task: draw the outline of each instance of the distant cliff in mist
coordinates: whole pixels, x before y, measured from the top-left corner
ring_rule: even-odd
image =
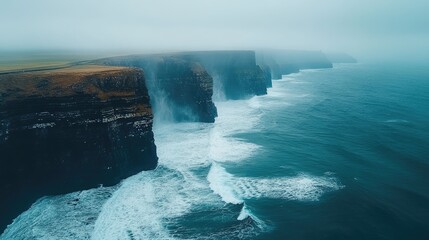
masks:
[[[256,64],[255,51],[197,51],[195,52],[187,52],[179,53],[180,56],[195,61],[200,62],[210,74],[214,80],[215,89],[217,96],[226,99],[244,99],[258,95],[263,95],[267,93],[267,87],[271,87],[271,76],[270,71]]]
[[[272,79],[281,79],[282,75],[299,72],[299,70],[304,69],[332,68],[332,62],[327,58],[325,54],[319,51],[310,51],[288,50],[260,50],[256,52],[256,58],[258,64],[267,66],[271,69],[271,73]]]
[[[50,71],[37,71],[29,73],[0,74],[0,181],[0,232],[16,216],[31,205],[36,199],[45,195],[58,194],[92,188],[101,185],[114,185],[122,179],[144,170],[154,169],[157,165],[157,158],[152,129],[153,115],[142,70],[119,67],[89,66],[81,66]]]

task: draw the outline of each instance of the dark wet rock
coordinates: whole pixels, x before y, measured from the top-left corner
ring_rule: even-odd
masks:
[[[96,187],[100,185],[112,185],[129,176],[144,170],[154,169],[157,165],[157,158],[152,129],[153,116],[142,70],[137,69],[93,66],[83,66],[52,71],[39,71],[28,73],[0,75],[0,191],[1,195],[0,206],[1,217],[0,226],[1,230],[16,216],[31,205],[38,198],[45,195],[59,194]]]

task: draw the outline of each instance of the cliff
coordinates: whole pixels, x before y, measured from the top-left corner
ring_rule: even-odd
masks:
[[[213,103],[211,99],[214,92],[223,99],[243,99],[258,95],[263,95],[267,93],[267,87],[271,87],[271,71],[268,65],[261,66],[257,65],[254,51],[196,51],[194,52],[181,52],[165,54],[147,55],[139,55],[101,59],[94,63],[115,66],[129,66],[143,68],[145,72],[154,109],[155,115],[166,115],[160,111],[158,100],[162,98],[164,105],[161,109],[168,109],[174,120],[185,121],[193,120],[207,122],[213,122],[217,114]],[[197,93],[198,96],[186,97],[186,92]],[[178,93],[178,89],[182,89],[182,94]]]
[[[272,86],[272,80],[271,69],[268,65],[262,64],[260,66],[263,72],[264,78],[264,80],[266,88],[271,88]]]
[[[57,194],[117,183],[122,179],[144,170],[154,169],[158,165],[152,129],[152,112],[142,70],[119,67],[81,66],[48,71],[39,71],[24,73],[4,74],[0,75],[0,191],[1,195],[0,206],[0,231],[16,216],[31,205],[36,199],[44,195]]]
[[[255,51],[197,51],[195,52],[190,52],[178,53],[181,57],[195,61],[200,62],[213,78],[214,79],[215,91],[219,92],[225,99],[243,99],[258,95],[263,95],[267,93],[267,87],[271,86],[271,73],[269,76],[261,67],[256,64]],[[264,69],[267,69],[267,65]]]
[[[155,117],[161,120],[187,121],[214,122],[215,117],[217,117],[217,110],[212,100],[213,90],[213,79],[207,72],[202,65],[197,62],[186,59],[179,56],[169,55],[135,55],[131,56],[117,57],[97,60],[96,62],[100,64],[115,66],[127,66],[136,67],[144,69],[146,79],[154,111]]]
[[[299,70],[304,69],[333,68],[332,62],[327,58],[325,54],[319,51],[309,51],[287,50],[265,50],[257,52],[256,56],[258,64],[270,66],[269,67],[271,70],[271,74],[273,79],[281,79],[282,75],[299,72]]]

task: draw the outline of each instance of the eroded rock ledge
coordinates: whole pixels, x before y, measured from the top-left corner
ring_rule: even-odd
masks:
[[[41,196],[75,191],[99,186],[116,184],[122,179],[144,170],[154,169],[157,165],[157,158],[152,129],[152,112],[142,70],[120,67],[90,66],[80,66],[50,71],[39,71],[28,73],[0,74],[0,170],[0,210],[1,214],[0,231],[15,217]]]

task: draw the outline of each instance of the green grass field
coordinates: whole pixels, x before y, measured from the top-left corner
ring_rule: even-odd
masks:
[[[66,67],[70,66],[74,63],[82,61],[95,59],[97,58],[104,57],[103,54],[90,53],[60,52],[36,52],[29,51],[25,52],[0,52],[0,73],[35,70],[52,69]]]

